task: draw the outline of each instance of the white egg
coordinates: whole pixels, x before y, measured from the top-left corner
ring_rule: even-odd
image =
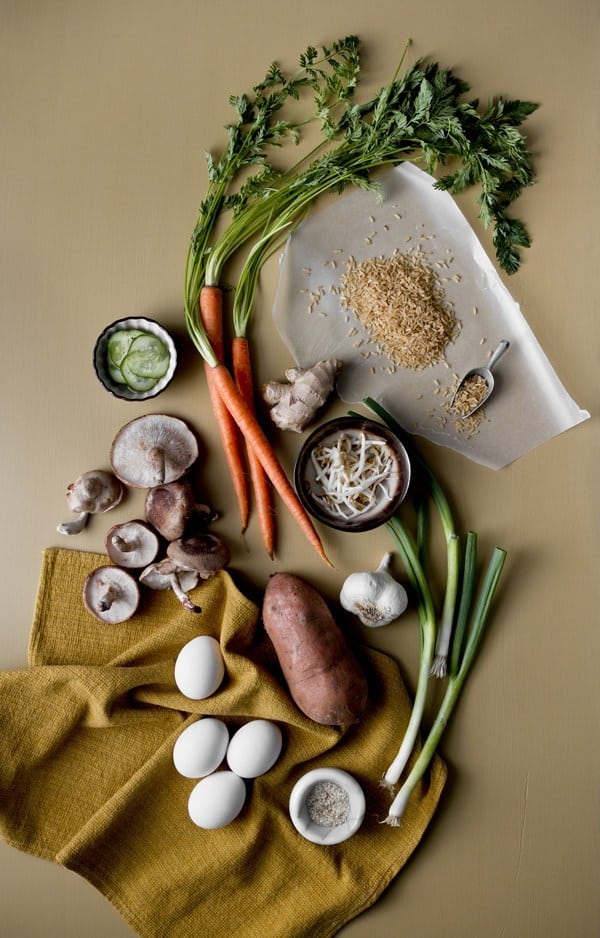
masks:
[[[236,731],[229,744],[227,751],[227,762],[231,770],[243,778],[255,778],[264,773],[273,766],[279,756],[282,746],[282,736],[280,728],[275,724],[267,720],[257,719],[246,724]]]
[[[218,719],[210,717],[206,717],[191,724],[185,728],[176,740],[173,751],[173,759],[175,767],[180,774],[188,778],[200,778],[209,774],[219,767],[225,756],[229,740],[229,733],[225,723]]]
[[[186,697],[196,700],[203,699],[213,694],[221,684],[225,673],[225,665],[218,641],[211,636],[200,635],[188,642],[181,650],[176,658],[174,676],[177,687]]]
[[[204,829],[212,830],[225,826],[235,819],[242,809],[246,796],[246,788],[243,779],[232,772],[223,770],[207,776],[197,783],[191,793],[188,802],[188,812],[191,819],[196,825]]]

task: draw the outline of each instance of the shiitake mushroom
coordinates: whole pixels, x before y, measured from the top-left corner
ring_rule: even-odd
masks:
[[[160,545],[158,536],[147,523],[140,520],[133,520],[112,526],[108,532],[105,541],[106,552],[113,563],[125,568],[142,568],[151,563],[157,556]]]
[[[191,526],[197,527],[204,526],[216,518],[216,512],[206,504],[198,503],[191,483],[187,480],[180,480],[153,487],[147,493],[145,503],[145,518],[167,541],[173,541],[183,536]]]
[[[85,606],[93,616],[103,622],[110,624],[118,624],[132,617],[137,609],[140,598],[139,588],[136,579],[127,571],[120,567],[107,565],[96,568],[85,580],[83,591],[83,598]]]
[[[58,533],[67,535],[73,535],[81,532],[87,523],[91,514],[102,513],[112,509],[120,503],[123,497],[124,489],[120,480],[111,472],[99,469],[94,469],[83,473],[67,486],[67,502],[70,509],[77,513],[77,517],[70,521],[63,522],[57,526]]]

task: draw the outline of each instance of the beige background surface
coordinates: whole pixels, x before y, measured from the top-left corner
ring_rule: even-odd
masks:
[[[162,407],[193,422],[206,444],[206,495],[223,514],[218,527],[233,543],[233,566],[259,588],[274,567],[302,573],[333,598],[346,572],[376,562],[389,545],[386,533],[325,539],[338,568],[330,574],[311,556],[282,511],[278,562],[265,561],[254,524],[242,543],[211,419],[200,361],[185,340],[181,311],[183,268],[187,244],[206,182],[202,150],[221,147],[229,95],[251,88],[274,57],[290,67],[305,46],[355,32],[364,43],[365,96],[390,78],[406,37],[413,37],[412,57],[428,56],[457,69],[480,98],[497,93],[539,100],[543,107],[528,121],[529,140],[537,155],[538,184],[521,198],[517,210],[534,235],[534,246],[509,286],[567,389],[593,418],[497,474],[440,449],[427,450],[452,494],[462,527],[478,529],[483,545],[500,544],[510,550],[507,575],[488,640],[442,746],[451,772],[442,807],[416,856],[375,907],[344,929],[344,938],[385,938],[401,934],[451,938],[591,938],[598,933],[598,538],[597,464],[600,456],[598,414],[598,199],[597,192],[599,15],[594,0],[512,0],[492,4],[466,0],[412,4],[389,0],[222,1],[180,0],[0,0],[0,152],[2,445],[0,451],[2,546],[0,667],[23,667],[43,546],[65,543],[54,529],[65,514],[65,485],[84,469],[105,465],[112,435],[127,419]],[[73,874],[0,845],[0,933],[7,938],[124,937],[132,933],[103,898]],[[119,403],[101,390],[91,370],[91,350],[98,331],[115,317],[153,314],[182,341],[182,367],[159,408]],[[275,262],[268,267],[254,332],[261,378],[281,374],[289,359],[272,326],[269,312],[277,275]],[[415,621],[374,634],[371,641],[398,657],[411,680],[417,660]],[[81,549],[102,549],[105,525],[99,520],[76,540]],[[139,510],[133,497],[111,519],[131,517]],[[289,466],[298,441],[286,440],[280,453]],[[460,203],[474,222],[473,195]]]

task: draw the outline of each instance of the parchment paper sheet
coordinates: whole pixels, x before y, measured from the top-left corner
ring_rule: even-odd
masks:
[[[407,430],[458,452],[490,468],[499,469],[591,416],[571,399],[507,288],[454,200],[448,193],[433,189],[434,178],[407,162],[381,175],[383,200],[379,205],[374,193],[356,190],[339,198],[331,205],[310,215],[291,235],[283,255],[273,313],[276,325],[297,363],[305,367],[321,359],[335,356],[345,362],[336,387],[342,400],[356,404],[369,395],[381,402]],[[461,323],[460,334],[446,350],[446,361],[418,371],[392,367],[392,362],[380,354],[352,310],[345,309],[337,291],[350,256],[358,263],[370,257],[391,256],[394,250],[407,251],[419,248],[428,254],[428,261],[441,279],[447,299]],[[472,367],[484,366],[500,339],[508,339],[512,345],[494,369],[495,389],[484,409],[485,418],[472,436],[448,412],[451,386]]]

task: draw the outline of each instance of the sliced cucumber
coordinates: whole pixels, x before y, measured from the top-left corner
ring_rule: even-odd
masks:
[[[115,383],[125,385],[135,392],[145,392],[151,390],[160,378],[167,373],[170,362],[170,352],[163,341],[151,333],[131,328],[133,329],[119,329],[110,336],[107,343],[106,366],[111,378]]]
[[[143,331],[136,329],[120,329],[113,333],[109,338],[107,344],[107,354],[112,363],[119,367],[129,350],[132,343],[136,338],[144,335]]]
[[[131,390],[138,391],[147,391],[154,387],[158,379],[153,377],[141,377],[130,370],[128,362],[128,356],[126,356],[121,363],[121,369],[124,380]]]
[[[128,365],[128,369],[139,377],[159,379],[167,373],[170,361],[169,351],[163,342],[155,336],[149,334],[145,334],[134,338],[125,357]]]
[[[118,384],[126,385],[127,383],[120,368],[114,364],[111,360],[109,356],[107,356],[107,367],[111,380]]]

